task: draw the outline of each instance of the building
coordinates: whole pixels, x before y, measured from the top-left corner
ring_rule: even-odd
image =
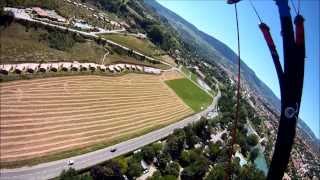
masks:
[[[71,68],[72,71],[78,71],[80,68],[80,64],[79,63],[75,61],[75,62],[72,63]]]
[[[51,66],[51,64],[50,64],[43,63],[39,65],[39,71],[44,72],[48,72],[46,71],[50,70]]]
[[[132,66],[129,64],[125,64],[125,68],[128,70],[132,70],[131,69]]]
[[[108,68],[110,72],[114,72],[115,71],[114,66],[115,65],[109,65]]]
[[[4,64],[0,66],[0,73],[5,74],[7,74],[12,71],[14,67],[12,66],[14,65],[8,64]]]
[[[98,68],[102,71],[106,71],[107,67],[104,65],[98,65]]]
[[[142,72],[143,71],[143,67],[141,66],[137,66],[139,65],[136,66],[137,70]]]
[[[121,72],[121,68],[117,65],[114,65],[114,67],[115,71],[120,72]]]
[[[144,72],[152,74],[160,74],[161,72],[161,70],[159,69],[154,68],[150,67],[144,67]]]
[[[27,68],[27,72],[32,73],[37,72],[39,67],[39,64],[35,63],[28,63],[27,66],[26,70]]]
[[[25,72],[27,65],[28,64],[17,64],[15,67],[15,72],[19,74],[23,72]]]
[[[38,17],[43,18],[48,18],[48,13],[46,11],[39,7],[33,7],[32,10],[33,10],[32,13]]]
[[[83,71],[87,71],[89,68],[89,64],[87,63],[84,63],[80,64],[80,70]]]
[[[59,70],[60,66],[60,64],[58,63],[52,63],[50,69],[52,71],[57,72]]]
[[[97,64],[93,63],[88,63],[89,65],[89,69],[93,71],[95,71],[97,68]]]
[[[64,62],[66,63],[61,63],[61,65],[60,66],[63,71],[67,71],[71,70],[72,63],[68,62]]]

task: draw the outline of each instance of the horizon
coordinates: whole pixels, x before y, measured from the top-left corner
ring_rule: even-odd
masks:
[[[217,39],[226,45],[236,53],[236,34],[234,9],[223,1],[209,1],[201,0],[196,2],[183,0],[155,0],[160,4],[178,15],[193,25],[199,30]],[[319,81],[316,80],[319,73],[319,61],[317,61],[319,54],[319,27],[319,7],[320,3],[314,0],[301,3],[301,14],[305,17],[306,45],[306,55],[304,87],[299,117],[305,122],[312,131],[316,138],[320,140],[319,110]],[[238,6],[240,32],[241,54],[241,58],[255,73],[258,78],[269,87],[274,94],[280,99],[279,86],[277,76],[269,50],[258,27],[259,21],[248,1],[241,1]],[[278,17],[278,10],[273,1],[262,1],[258,2],[253,2],[264,22],[268,24],[279,54],[282,65],[283,61],[282,41],[280,33],[280,21]],[[291,14],[294,19],[295,15],[295,11],[291,9]],[[218,17],[208,13],[215,12],[219,15]],[[293,3],[297,4],[297,0],[294,0]],[[267,9],[267,11],[262,11],[262,9]],[[276,13],[276,17],[271,16]],[[223,14],[223,20],[220,18]],[[254,59],[262,59],[257,61]],[[254,53],[252,50],[254,47]],[[292,6],[291,2],[289,5]]]

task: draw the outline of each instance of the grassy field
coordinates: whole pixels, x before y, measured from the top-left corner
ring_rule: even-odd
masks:
[[[107,34],[101,36],[107,39],[108,39],[117,43],[125,46],[149,56],[156,57],[164,53],[162,50],[155,46],[152,42],[147,39],[140,39],[136,37],[128,35],[120,34]]]
[[[33,28],[29,28],[27,33],[25,26],[21,25],[17,23],[15,23],[5,29],[0,30],[1,36],[0,40],[1,48],[1,54],[0,59],[1,63],[8,63],[31,62],[36,62],[71,61],[88,61],[100,63],[105,51],[102,46],[97,45],[95,42],[91,41],[80,43],[76,42],[71,49],[64,51],[59,50],[49,47],[48,42],[49,41],[41,40],[41,36],[45,36],[48,35],[48,31],[38,28],[37,30]]]
[[[204,108],[211,104],[212,100],[212,99],[208,94],[193,83],[188,79],[184,78],[182,79],[178,79],[166,81],[166,84],[173,89],[180,98],[190,107],[196,112],[202,111],[200,110]]]
[[[0,40],[1,50],[1,54],[0,58],[1,64],[10,63],[35,62],[48,62],[67,61],[92,62],[100,64],[102,61],[103,57],[106,52],[103,46],[99,45],[93,41],[89,40],[85,42],[76,42],[71,48],[64,51],[55,49],[50,47],[48,40],[43,40],[42,36],[48,36],[49,31],[39,28],[35,29],[30,27],[26,32],[26,27],[18,23],[14,23],[5,29],[0,29],[1,36]],[[105,59],[104,64],[119,63],[130,63],[150,66],[165,69],[171,68],[169,66],[162,64],[152,64],[146,61],[138,60],[132,57],[127,56],[127,54],[120,54],[112,50],[112,48],[107,46],[107,47],[111,52]]]
[[[22,165],[27,165],[64,158],[105,147],[164,126],[181,119],[194,112],[175,95],[163,81],[181,76],[177,74],[172,74],[158,76],[138,74],[129,74],[117,77],[89,76],[70,76],[9,82],[0,84],[1,103],[0,107],[1,131],[0,151],[1,155],[0,159],[1,167],[12,167]]]

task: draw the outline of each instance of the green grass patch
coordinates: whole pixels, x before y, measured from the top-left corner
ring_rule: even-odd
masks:
[[[212,101],[212,98],[208,94],[193,83],[188,79],[184,78],[183,79],[179,79],[167,81],[166,82],[167,85],[174,90],[177,95],[191,108],[196,112],[198,112],[210,105]]]

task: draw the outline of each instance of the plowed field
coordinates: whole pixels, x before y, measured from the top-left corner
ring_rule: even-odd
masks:
[[[191,109],[183,103],[167,85],[162,81],[179,77],[179,75],[173,74],[168,72],[167,76],[160,76],[136,74],[130,74],[119,77],[87,76],[60,77],[3,83],[0,84],[0,91],[1,97],[0,116],[1,120],[0,129],[1,136],[0,143],[1,162],[10,162],[31,159],[74,149],[75,148],[86,147],[103,142],[107,142],[161,125],[165,125],[181,119],[193,113]]]

